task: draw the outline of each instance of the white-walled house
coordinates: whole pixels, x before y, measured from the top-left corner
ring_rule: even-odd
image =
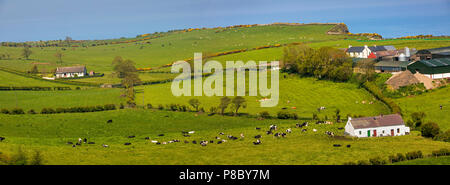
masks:
[[[395,50],[395,47],[393,46],[370,46],[365,45],[362,47],[354,47],[350,45],[349,46],[346,50],[346,52],[350,57],[359,58],[368,58],[368,57],[371,53],[375,53],[381,51],[391,51]]]
[[[84,66],[75,66],[71,67],[57,67],[56,73],[55,74],[56,78],[67,78],[78,77],[82,77],[86,75],[87,73],[86,67]]]
[[[405,126],[404,122],[401,116],[397,114],[393,114],[389,115],[383,115],[371,117],[353,118],[348,117],[348,121],[345,127],[345,133],[351,136],[360,137],[369,137],[392,136],[397,136],[406,135],[410,133],[410,128]]]

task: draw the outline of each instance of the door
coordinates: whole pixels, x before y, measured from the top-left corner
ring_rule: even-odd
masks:
[[[373,130],[373,137],[376,137],[377,135],[377,131],[375,130]]]
[[[391,136],[394,136],[394,129],[391,129]]]
[[[370,137],[370,130],[367,131],[368,137]]]

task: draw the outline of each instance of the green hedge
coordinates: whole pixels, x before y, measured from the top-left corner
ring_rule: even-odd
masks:
[[[367,90],[379,100],[386,104],[390,109],[392,113],[397,113],[401,115],[401,109],[392,99],[385,97],[380,89],[372,82],[365,82],[364,84],[363,82],[363,87]]]
[[[22,87],[13,86],[7,87],[9,86],[0,86],[0,91],[12,91],[16,90],[27,91],[46,91],[69,90],[73,90],[69,87],[48,87],[30,86],[20,86]]]

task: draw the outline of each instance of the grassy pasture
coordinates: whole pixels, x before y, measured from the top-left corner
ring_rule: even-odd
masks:
[[[450,100],[449,96],[450,94],[450,90],[449,86],[444,88],[436,89],[430,92],[422,94],[422,95],[406,97],[395,99],[394,100],[401,108],[405,118],[410,119],[411,113],[421,111],[426,113],[425,121],[432,121],[437,123],[443,131],[450,129]],[[443,105],[443,109],[441,111],[439,105]]]
[[[260,96],[246,96],[247,104],[247,109],[240,109],[240,113],[248,113],[254,115],[266,110],[274,117],[285,106],[288,111],[297,113],[301,117],[311,118],[313,113],[317,113],[317,107],[325,106],[327,109],[318,114],[322,118],[326,116],[331,120],[336,109],[340,109],[342,119],[348,114],[366,115],[367,116],[372,115],[385,114],[389,113],[389,109],[385,105],[380,102],[375,100],[368,92],[354,84],[348,83],[336,83],[328,81],[323,81],[310,78],[300,78],[296,76],[292,76],[280,74],[279,90],[280,94],[279,102],[276,107],[261,107],[259,100],[265,97]],[[188,105],[188,101],[193,98],[199,99],[202,107],[204,107],[207,112],[211,106],[218,106],[221,96],[202,96],[198,97],[190,96],[183,96],[177,97],[172,94],[171,89],[171,83],[146,86],[141,86],[137,87],[138,90],[136,102],[142,105],[143,97],[145,104],[150,103],[155,107],[160,104],[164,105],[173,103],[175,104]],[[246,94],[248,95],[248,76],[246,79]],[[224,90],[226,89],[225,76],[224,78]],[[364,104],[360,103],[365,100],[367,103]],[[372,100],[374,104],[367,104]],[[192,81],[192,89],[195,88]],[[270,78],[268,82],[270,85]]]
[[[201,114],[144,110],[117,110],[104,112],[73,114],[69,116],[63,114],[49,115],[26,115],[22,116],[0,115],[0,134],[8,139],[0,143],[1,152],[8,154],[14,153],[20,147],[29,152],[36,149],[42,151],[47,164],[201,164],[271,164],[275,165],[292,164],[341,164],[349,161],[364,160],[379,156],[385,158],[389,155],[417,150],[421,150],[425,154],[430,154],[433,150],[450,147],[449,143],[437,142],[414,135],[409,136],[360,139],[350,139],[330,138],[323,133],[328,130],[342,135],[338,127],[344,127],[343,123],[332,125],[310,125],[307,132],[301,132],[299,128],[294,128],[296,121],[260,120],[245,118],[214,116],[209,116]],[[215,135],[224,138],[218,132],[239,136],[243,132],[246,138],[234,141],[230,140],[220,145],[216,143],[203,147],[198,144],[185,144],[183,140],[214,140]],[[277,124],[280,131],[292,127],[294,131],[285,138],[274,138],[263,133],[270,124]],[[70,141],[76,141],[78,137],[87,138],[97,144],[73,148],[65,142]],[[144,139],[145,136],[160,141],[167,141],[178,138],[182,142],[163,145],[155,145]],[[253,135],[262,135],[262,145],[253,145]],[[192,131],[196,132],[189,137],[183,137],[180,131]],[[100,144],[108,144],[110,148],[103,148]],[[344,147],[333,147],[333,144],[342,144]],[[135,135],[136,138],[128,139],[128,135]],[[126,142],[131,142],[130,147],[122,144]],[[263,131],[258,131],[254,127],[261,127]],[[114,122],[109,124],[105,122],[110,119]],[[156,136],[162,133],[166,135],[161,137]],[[344,146],[351,144],[350,149]],[[313,128],[319,131],[312,132]]]

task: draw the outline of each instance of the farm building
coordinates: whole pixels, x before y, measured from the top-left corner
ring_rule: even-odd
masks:
[[[369,57],[371,53],[375,53],[379,51],[388,51],[395,50],[395,47],[393,46],[373,46],[369,47],[366,45],[365,45],[362,47],[353,47],[350,45],[349,44],[349,48],[346,49],[346,53],[351,57],[360,58],[367,58]]]
[[[389,72],[391,73],[404,71],[406,70],[409,63],[409,61],[381,61],[375,64],[374,63],[375,71],[378,72]]]
[[[450,56],[450,46],[446,47],[429,49],[425,49],[417,51],[417,53],[413,56],[411,57],[415,60],[427,60],[441,58],[449,58]]]
[[[401,116],[397,114],[392,114],[390,115],[382,115],[373,117],[351,118],[349,117],[347,123],[345,127],[345,133],[351,136],[360,137],[370,137],[393,136],[407,135],[410,131],[410,128],[405,126]]]
[[[439,58],[435,59],[427,60],[422,60],[414,62],[408,65],[408,70],[412,72],[414,75],[417,71],[418,72],[432,79],[437,79],[450,78],[450,58]]]
[[[85,66],[74,66],[70,67],[57,67],[56,72],[55,74],[56,78],[69,78],[78,77],[82,77],[86,75],[87,75],[87,71]]]

